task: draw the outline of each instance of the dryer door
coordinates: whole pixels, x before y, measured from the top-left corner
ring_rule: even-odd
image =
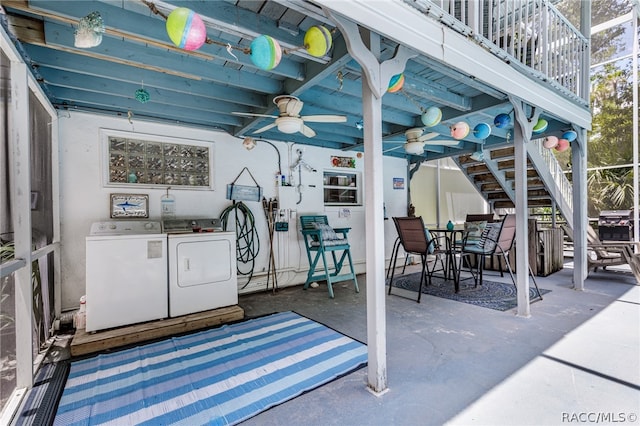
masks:
[[[177,287],[188,287],[214,283],[229,280],[232,276],[231,266],[235,264],[231,259],[231,253],[236,251],[230,246],[231,241],[225,239],[221,240],[206,240],[202,239],[202,241],[181,242],[177,244],[176,250],[177,256]]]

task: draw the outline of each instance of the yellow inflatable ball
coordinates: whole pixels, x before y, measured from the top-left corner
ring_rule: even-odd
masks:
[[[332,46],[332,36],[329,30],[322,26],[312,26],[306,31],[304,39],[304,45],[307,52],[313,56],[318,57],[323,57],[328,53]]]

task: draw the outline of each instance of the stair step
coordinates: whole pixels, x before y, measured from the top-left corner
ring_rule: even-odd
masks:
[[[512,157],[514,156],[514,152],[515,150],[513,146],[509,147],[492,150],[490,153],[491,159],[496,160],[496,159]]]
[[[478,180],[476,175],[474,180],[476,183],[476,185],[480,184],[480,190],[483,192],[488,192],[503,191],[502,185],[497,181],[493,175],[489,175],[492,177],[487,177],[483,180]],[[528,190],[535,190],[542,189],[546,190],[543,182],[538,178],[532,178],[527,180],[527,184]],[[511,189],[515,189],[515,183],[513,180],[507,181],[510,185]]]
[[[529,200],[536,199],[550,199],[549,195],[547,191],[543,189],[544,190],[530,190],[527,192]],[[507,194],[504,192],[497,192],[493,193],[488,193],[488,199],[493,200],[493,199],[508,198]]]
[[[515,171],[506,171],[505,174],[506,179],[511,180],[515,178]],[[538,177],[538,175],[535,169],[528,169],[527,172],[527,177]]]

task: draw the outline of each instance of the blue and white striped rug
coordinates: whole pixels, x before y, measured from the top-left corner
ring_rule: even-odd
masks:
[[[59,403],[54,425],[170,425],[235,424],[361,367],[367,363],[367,351],[366,346],[323,325],[291,312],[284,312],[117,352],[72,362],[66,385]]]

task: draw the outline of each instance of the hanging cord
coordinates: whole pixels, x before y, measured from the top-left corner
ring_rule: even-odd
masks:
[[[222,222],[223,229],[227,230],[229,216],[232,212],[235,219],[236,245],[236,253],[238,262],[237,271],[239,275],[248,275],[248,281],[241,289],[245,289],[253,277],[255,265],[255,260],[258,254],[260,246],[259,236],[256,230],[255,223],[255,218],[252,212],[242,201],[235,202],[221,213],[220,218]],[[240,270],[240,263],[249,264],[249,270],[245,272]]]

